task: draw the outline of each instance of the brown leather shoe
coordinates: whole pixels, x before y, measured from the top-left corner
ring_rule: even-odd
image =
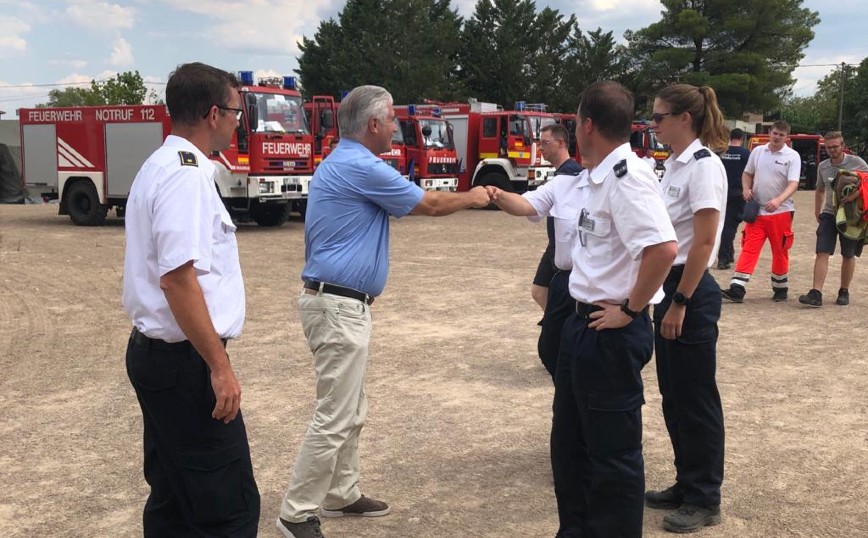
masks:
[[[390,509],[389,505],[382,501],[372,499],[362,495],[357,501],[343,508],[337,509],[331,509],[321,508],[320,512],[323,517],[333,518],[349,516],[364,517],[375,517],[384,516],[390,513]]]

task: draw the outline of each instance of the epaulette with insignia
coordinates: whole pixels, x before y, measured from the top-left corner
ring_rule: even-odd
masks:
[[[626,159],[623,159],[614,166],[613,170],[618,178],[620,178],[626,175],[628,170],[627,163]]]
[[[182,166],[191,166],[198,167],[198,164],[196,156],[194,153],[186,151],[178,151],[179,156],[180,160]]]
[[[706,157],[710,157],[711,153],[708,149],[704,148],[699,150],[694,153],[694,158],[698,160]]]

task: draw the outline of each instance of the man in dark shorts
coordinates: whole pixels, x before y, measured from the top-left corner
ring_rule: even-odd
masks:
[[[868,164],[857,156],[844,153],[845,144],[841,132],[828,132],[825,137],[825,146],[830,158],[821,162],[818,167],[815,197],[815,214],[818,222],[815,263],[813,277],[813,288],[807,293],[799,297],[799,302],[807,306],[822,307],[822,290],[828,269],[829,258],[835,251],[836,242],[840,242],[842,259],[840,287],[836,301],[838,305],[845,306],[849,304],[849,286],[855,270],[855,258],[861,255],[863,244],[845,237],[837,231],[831,184],[839,169],[868,171]]]

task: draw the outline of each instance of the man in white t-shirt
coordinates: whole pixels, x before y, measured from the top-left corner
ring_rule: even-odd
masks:
[[[772,252],[772,270],[771,281],[774,302],[787,301],[789,261],[788,253],[793,243],[792,221],[794,213],[794,205],[791,197],[798,188],[801,169],[801,160],[798,153],[785,144],[790,132],[790,125],[783,120],[773,123],[769,143],[757,147],[752,151],[742,177],[743,195],[745,201],[755,200],[760,206],[759,214],[754,222],[745,224],[743,245],[729,288],[722,289],[723,298],[741,304],[746,293],[746,287],[757,264],[764,243],[768,239]]]

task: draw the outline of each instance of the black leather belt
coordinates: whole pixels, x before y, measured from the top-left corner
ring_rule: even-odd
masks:
[[[579,318],[586,319],[590,319],[590,314],[597,311],[603,310],[603,307],[597,305],[585,303],[576,300],[576,312]],[[649,311],[649,306],[647,306],[640,311],[647,314]]]
[[[317,281],[305,280],[304,285],[305,289],[321,291],[319,292],[329,294],[355,299],[363,302],[369,306],[374,302],[375,297],[360,291],[354,289]]]
[[[603,308],[597,305],[590,304],[576,301],[576,312],[579,317],[586,319],[590,318],[590,314],[594,312],[602,310]]]
[[[140,346],[174,352],[182,352],[187,351],[193,348],[192,344],[188,339],[180,342],[174,342],[170,343],[160,339],[151,338],[140,332],[135,326],[132,330],[130,338],[134,343]],[[221,338],[221,341],[225,347],[228,340]]]

